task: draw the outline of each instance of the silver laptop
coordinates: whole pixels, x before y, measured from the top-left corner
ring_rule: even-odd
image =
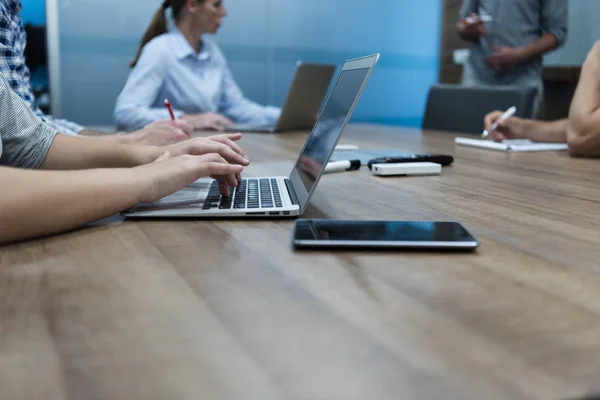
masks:
[[[227,217],[274,217],[299,216],[304,212],[342,133],[352,114],[380,55],[376,54],[371,56],[347,61],[342,68],[298,159],[289,177],[272,177],[244,178],[238,188],[231,188],[230,197],[220,196],[217,182],[211,179],[202,179],[180,191],[157,202],[149,204],[140,204],[123,214],[128,217],[202,217],[206,218]]]
[[[296,72],[282,109],[281,115],[275,125],[243,124],[237,124],[227,129],[227,131],[238,132],[275,132],[295,130],[312,129],[319,111],[332,79],[336,67],[334,65],[320,64],[314,64],[298,62]]]

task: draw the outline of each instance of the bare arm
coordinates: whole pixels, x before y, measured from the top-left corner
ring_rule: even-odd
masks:
[[[222,181],[224,176],[241,173],[242,167],[238,165],[232,165],[217,154],[198,156],[183,155],[171,158],[169,153],[165,153],[155,163],[131,169],[101,169],[81,171],[44,171],[28,170],[0,167],[0,187],[12,189],[0,192],[0,243],[6,243],[70,230],[122,211],[140,202],[154,201],[172,193],[204,176],[215,176]]]
[[[486,115],[484,123],[486,130],[491,134],[490,138],[495,141],[501,141],[507,139],[527,139],[538,142],[547,142],[566,143],[567,137],[568,120],[566,119],[549,122],[513,117],[504,122],[500,122],[496,130],[492,132],[492,127],[494,123],[504,113],[501,111],[495,111]]]
[[[101,141],[83,137],[75,137],[57,134],[40,168],[48,170],[74,170],[100,168],[120,168],[133,167],[148,164],[165,152],[169,152],[173,156],[187,155],[198,156],[214,154],[224,159],[230,164],[244,166],[250,165],[242,149],[234,142],[241,139],[241,134],[224,134],[203,138],[195,138],[163,147],[128,145]],[[229,192],[229,186],[237,186],[240,179],[240,175],[227,175],[219,188],[222,195],[227,196]]]
[[[524,46],[520,50],[522,61],[526,61],[537,57],[545,54],[558,47],[559,43],[558,39],[553,34],[549,33],[545,33],[542,37],[528,45]]]
[[[486,32],[482,22],[480,21],[472,23],[467,23],[466,21],[462,20],[457,23],[457,30],[461,38],[466,41],[473,42],[477,42]],[[471,18],[478,18],[475,14]]]
[[[127,134],[123,132],[111,133],[104,133],[89,129],[86,128],[78,133],[81,136],[89,137],[101,140],[106,141],[125,144],[133,144],[129,139]]]
[[[121,169],[77,171],[41,171],[7,168],[1,167],[0,172],[0,186],[13,188],[2,192],[0,199],[0,243],[9,242],[69,230],[116,213],[136,204],[141,195],[143,185],[141,180],[137,179],[133,170]]]
[[[540,28],[543,33],[539,39],[530,44],[520,47],[494,46],[494,53],[486,58],[486,62],[490,68],[498,72],[504,71],[513,67],[518,64],[523,63],[547,53],[560,46],[565,42],[568,31],[568,8],[566,0],[541,0]]]
[[[521,57],[521,61],[526,61],[543,55],[557,48],[565,43],[568,31],[568,6],[566,0],[543,0],[541,3],[541,26],[543,34],[539,39],[532,43],[519,49]]]
[[[533,141],[540,142],[546,142],[565,143],[567,134],[568,122],[567,118],[560,120],[549,122],[533,120],[526,120],[525,129],[525,137]]]
[[[226,135],[217,135],[206,138],[194,138],[178,143],[163,147],[130,145],[107,142],[84,137],[75,137],[64,135],[57,135],[52,144],[40,169],[63,170],[102,168],[114,168],[133,167],[150,163],[158,158],[164,152],[168,151],[174,156],[187,154],[194,155],[203,155],[213,153],[218,154],[230,163],[245,166],[249,164],[242,150],[235,142],[242,138],[241,134],[230,134]]]
[[[478,0],[463,0],[459,14],[459,20],[457,24],[457,30],[460,36],[463,40],[476,42],[481,36],[485,34],[485,30],[482,22],[479,20],[477,15],[479,4]],[[471,17],[477,22],[471,23],[466,23],[466,17]]]
[[[518,64],[529,61],[531,59],[539,56],[557,47],[559,43],[558,39],[551,33],[546,33],[541,38],[530,44],[522,47],[514,48],[503,46],[494,46],[494,53],[485,59],[486,63],[494,70],[498,72],[507,70]]]
[[[520,49],[523,62],[545,54],[555,49],[563,44],[566,40],[568,29],[568,6],[566,0],[543,0],[541,11],[541,27],[544,34],[536,41]]]
[[[570,109],[567,139],[569,146],[570,154],[574,156],[589,157],[600,157],[600,41],[598,41],[590,52],[583,66],[580,80]]]
[[[115,143],[153,145],[161,146],[179,142],[190,138],[194,132],[194,127],[181,119],[174,120],[162,119],[154,122],[146,126],[142,129],[132,132],[121,132],[114,134],[105,134],[87,129],[79,132],[80,135],[92,137],[101,140]]]
[[[132,167],[149,163],[156,159],[161,153],[160,149],[156,147],[128,145],[103,141],[84,137],[76,137],[64,135],[57,135],[41,166],[41,169],[56,170],[71,170],[82,169]]]

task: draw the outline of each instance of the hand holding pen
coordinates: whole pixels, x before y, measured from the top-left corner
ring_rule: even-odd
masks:
[[[503,128],[508,120],[512,118],[515,114],[517,110],[515,106],[511,107],[503,113],[496,111],[489,114],[485,117],[485,128],[486,128],[482,134],[482,138],[488,138],[488,136],[492,135],[492,140],[499,141],[505,139],[511,139],[515,137],[507,137],[504,134],[500,135],[493,135],[499,128]]]

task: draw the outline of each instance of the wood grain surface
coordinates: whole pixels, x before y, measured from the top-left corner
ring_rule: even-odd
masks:
[[[0,248],[0,399],[32,399],[153,399],[324,399],[570,399],[600,389],[600,161],[569,158],[566,153],[509,154],[454,146],[452,134],[353,124],[341,142],[368,147],[454,154],[456,163],[435,177],[376,178],[364,167],[362,171],[325,175],[305,217],[351,219],[459,220],[482,242],[475,254],[411,252],[295,252],[291,244],[293,220],[162,220],[124,221],[117,217],[67,234]],[[241,142],[253,162],[246,175],[287,175],[305,140],[306,132],[276,135],[248,134]]]

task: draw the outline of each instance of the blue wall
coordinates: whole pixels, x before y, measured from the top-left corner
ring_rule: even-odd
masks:
[[[45,25],[46,23],[45,0],[20,0],[23,6],[22,17],[25,23],[27,23],[39,26]]]
[[[600,23],[598,22],[600,18],[600,1],[596,0],[569,0],[569,32],[567,41],[564,46],[557,51],[550,54],[546,57],[545,61],[547,65],[575,65],[579,66],[585,61],[587,54],[592,47],[596,40],[600,40]]]
[[[383,55],[355,113],[355,121],[367,121],[415,126],[420,124],[428,87],[437,80],[441,0],[302,0],[226,0],[229,14],[217,39],[229,60],[235,77],[247,96],[259,102],[280,105],[288,89],[297,60],[340,64],[346,59],[378,52]],[[134,53],[140,36],[161,2],[157,0],[80,0],[63,3],[60,10],[63,113],[65,117],[89,125],[111,125],[114,102],[126,79],[128,71],[127,65]]]

